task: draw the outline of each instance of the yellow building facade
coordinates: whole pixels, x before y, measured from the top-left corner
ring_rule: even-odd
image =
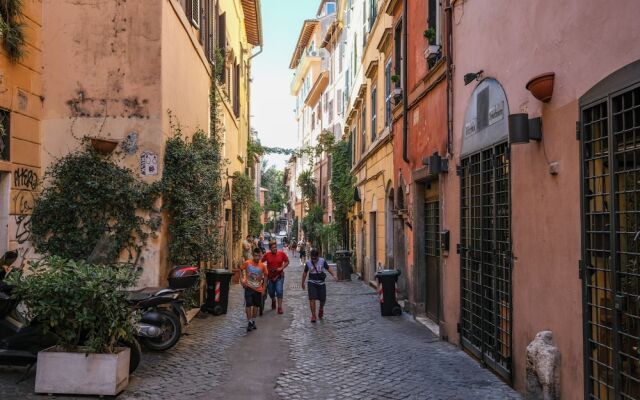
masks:
[[[11,59],[0,37],[0,255],[9,250],[18,250],[21,257],[30,257],[32,253],[30,241],[30,216],[37,187],[43,172],[42,163],[40,155],[42,142],[41,123],[43,113],[42,98],[42,48],[41,44],[42,26],[42,2],[37,0],[24,0],[21,21],[24,25],[25,41],[24,56],[16,60]]]
[[[351,173],[355,178],[356,193],[356,202],[352,213],[351,234],[355,243],[355,264],[356,270],[364,280],[371,282],[375,280],[376,271],[389,265],[387,258],[392,220],[387,194],[393,186],[393,160],[391,100],[390,92],[391,66],[391,36],[392,18],[382,11],[383,1],[374,1],[365,8],[355,5],[350,11],[349,20],[357,20],[361,18],[367,21],[362,39],[362,26],[348,23],[345,8],[339,8],[347,38],[354,36],[350,54],[355,70],[351,79],[353,84],[348,92],[349,98],[345,128],[345,134],[351,143],[353,165]],[[341,2],[340,7],[347,7],[346,2]]]
[[[80,147],[79,137],[88,136],[117,140],[123,155],[121,163],[132,169],[144,182],[152,182],[162,178],[165,143],[178,126],[187,138],[198,130],[209,131],[210,111],[209,96],[216,60],[224,69],[224,77],[216,89],[222,99],[220,108],[224,127],[224,144],[223,155],[228,161],[224,171],[230,177],[235,171],[246,173],[246,156],[249,133],[249,76],[253,49],[262,44],[259,0],[141,0],[133,2],[79,2],[71,0],[43,0],[44,16],[42,41],[44,50],[44,72],[43,167],[49,165],[57,158]],[[140,285],[157,285],[163,283],[170,267],[167,263],[168,227],[164,222],[157,238],[150,238],[143,255],[144,267]],[[233,242],[233,235],[224,235],[226,241],[223,265],[229,269],[240,262],[240,240]],[[228,233],[235,214],[246,233],[247,217],[243,211],[234,209],[233,204],[226,202],[220,229]],[[152,171],[141,168],[143,158],[157,162]],[[232,191],[233,181],[229,177],[222,184]]]

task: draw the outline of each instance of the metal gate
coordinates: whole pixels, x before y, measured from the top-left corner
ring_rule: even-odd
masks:
[[[440,295],[439,291],[440,285],[439,273],[440,257],[440,233],[439,202],[437,201],[428,201],[424,202],[425,234],[426,277],[426,313],[433,321],[439,321]]]
[[[636,86],[605,97],[594,104],[588,104],[581,109],[582,126],[581,143],[582,163],[583,257],[581,277],[584,285],[584,316],[585,322],[584,341],[586,397],[593,399],[640,400],[640,87]]]
[[[512,360],[512,298],[510,212],[510,169],[508,155],[508,144],[505,142],[485,149],[462,159],[460,174],[461,178],[461,244],[459,249],[461,260],[461,320],[460,329],[463,346],[507,380],[511,380]]]

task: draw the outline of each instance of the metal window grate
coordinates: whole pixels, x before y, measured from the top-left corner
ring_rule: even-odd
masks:
[[[588,396],[593,399],[613,399],[640,400],[640,174],[640,87],[610,97],[599,103],[582,109],[583,224],[583,240],[585,271],[584,279],[585,291],[585,350]]]
[[[425,253],[427,256],[440,257],[440,237],[439,233],[440,229],[439,216],[439,201],[431,201],[429,202],[425,202],[424,206],[425,224]]]
[[[511,378],[511,254],[509,176],[508,146],[506,142],[468,156],[462,160],[461,193],[461,331],[463,345],[505,378]]]
[[[6,110],[0,109],[0,160],[6,161],[10,161],[10,144],[11,140],[10,125],[10,111]]]

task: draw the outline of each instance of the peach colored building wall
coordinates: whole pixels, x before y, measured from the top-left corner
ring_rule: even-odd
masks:
[[[122,163],[136,171],[143,181],[153,182],[162,176],[164,143],[171,132],[167,110],[172,112],[175,124],[179,122],[188,137],[199,127],[208,132],[210,72],[194,29],[190,25],[179,3],[173,0],[144,0],[133,2],[104,2],[84,3],[68,0],[44,0],[44,12],[43,45],[47,50],[44,55],[44,88],[43,165],[49,165],[56,158],[80,147],[79,139],[85,136],[99,136],[122,140],[129,138],[134,145],[131,150],[123,152]],[[163,284],[168,268],[166,257],[167,227],[165,222],[157,239],[150,238],[143,254],[143,273],[139,286]],[[145,151],[159,156],[157,174],[143,176],[140,167],[140,158]]]
[[[576,122],[578,118],[578,98],[596,83],[614,71],[640,58],[640,26],[637,22],[640,4],[633,0],[623,0],[611,5],[593,0],[518,2],[499,0],[488,5],[480,1],[455,1],[453,11],[454,69],[454,161],[449,165],[458,165],[465,112],[470,96],[478,82],[463,85],[463,74],[484,70],[483,76],[495,78],[504,87],[510,113],[527,112],[530,117],[542,116],[543,141],[511,146],[511,196],[513,268],[513,379],[517,390],[523,390],[525,383],[525,348],[538,331],[551,330],[561,353],[561,399],[583,399],[583,351],[581,285],[578,272],[581,240],[579,143],[576,139]],[[443,271],[445,321],[441,329],[451,342],[460,343],[456,325],[460,320],[460,257],[454,254],[444,260]],[[460,242],[460,178],[450,172],[444,188],[449,205],[444,211],[443,228],[451,230],[452,246]],[[539,102],[524,87],[530,78],[547,71],[555,71],[555,86],[552,100],[546,104]],[[549,175],[546,158],[559,164],[559,175]]]
[[[9,128],[6,132],[5,142],[9,144],[8,159],[0,159],[0,255],[9,249],[18,249],[21,257],[34,257],[30,241],[30,216],[37,187],[43,172],[40,154],[42,139],[41,130],[42,108],[42,48],[41,44],[42,26],[42,2],[38,0],[24,0],[22,9],[23,17],[21,22],[25,25],[25,54],[20,60],[14,61],[10,60],[3,46],[0,44],[0,108],[9,114]]]

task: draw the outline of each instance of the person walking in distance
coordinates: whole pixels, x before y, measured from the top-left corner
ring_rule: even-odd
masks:
[[[302,277],[302,281],[301,286],[304,291],[305,285],[308,275],[308,294],[311,313],[311,322],[315,323],[317,319],[316,316],[316,301],[320,301],[320,306],[318,314],[318,318],[322,319],[324,315],[324,307],[326,300],[326,290],[325,281],[326,275],[325,270],[330,273],[337,282],[338,278],[329,267],[325,259],[320,257],[317,249],[312,249],[310,252],[310,259],[306,261],[304,271]]]
[[[306,245],[304,240],[300,240],[298,245],[299,253],[300,260],[302,265],[304,265],[306,261]]]
[[[261,305],[263,292],[265,290],[268,271],[265,265],[260,261],[262,254],[259,248],[254,248],[252,252],[252,259],[246,261],[241,267],[241,272],[242,278],[241,283],[244,288],[246,314],[248,323],[247,332],[257,329],[255,321],[258,309]]]
[[[283,314],[283,299],[284,277],[284,270],[289,264],[289,259],[286,253],[277,249],[277,243],[274,241],[270,241],[269,245],[270,251],[265,254],[262,259],[262,262],[266,262],[268,273],[267,290],[272,302],[271,305],[272,310],[276,308],[276,297],[277,299],[277,310],[278,314]]]

